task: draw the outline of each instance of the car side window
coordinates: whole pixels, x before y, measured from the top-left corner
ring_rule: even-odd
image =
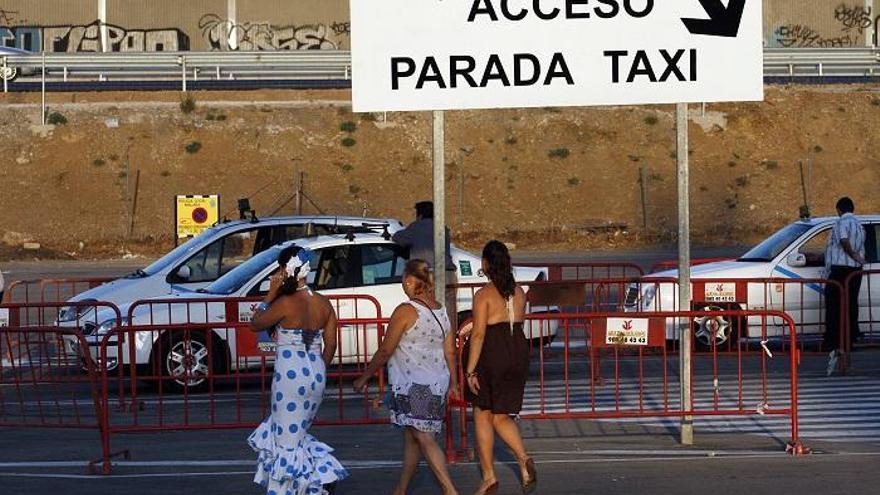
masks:
[[[361,278],[365,286],[397,283],[401,282],[406,262],[401,249],[394,245],[382,244],[378,245],[361,245]]]
[[[204,248],[188,259],[184,265],[189,268],[189,276],[185,278],[177,276],[172,281],[178,283],[193,283],[210,282],[219,278],[219,271],[220,261],[223,245],[222,238]]]
[[[264,277],[248,291],[248,297],[265,296],[268,292],[270,285],[270,279],[275,272],[274,270]],[[310,262],[310,270],[306,278],[306,283],[310,286],[314,288],[317,275],[318,268],[322,254],[321,250],[317,250],[314,254]]]
[[[246,261],[256,254],[255,249],[257,244],[257,240],[261,233],[259,228],[234,233],[224,238],[222,244],[222,255],[220,259],[220,269],[218,277],[228,272],[242,263]]]
[[[354,287],[359,285],[360,281],[357,272],[353,268],[356,245],[345,245],[324,249],[321,253],[314,284],[316,290],[336,289]]]
[[[818,267],[824,266],[824,254],[832,230],[828,228],[817,233],[798,248],[798,252],[806,256],[807,266]]]
[[[236,232],[223,237],[215,241],[193,255],[182,265],[189,268],[189,277],[185,278],[179,276],[180,268],[174,272],[169,277],[169,283],[198,283],[213,282],[221,276],[253,256],[258,234],[258,228],[254,228],[243,231]]]

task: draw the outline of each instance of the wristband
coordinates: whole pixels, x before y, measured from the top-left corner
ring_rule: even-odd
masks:
[[[257,311],[266,311],[269,307],[270,305],[264,301],[260,303],[259,303],[256,308]]]
[[[467,378],[476,377],[478,376],[478,372],[474,371],[472,372],[465,373],[465,377]]]

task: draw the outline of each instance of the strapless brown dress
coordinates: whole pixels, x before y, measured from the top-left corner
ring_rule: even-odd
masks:
[[[525,386],[529,368],[529,345],[524,334],[522,322],[514,323],[512,332],[509,322],[501,322],[487,326],[480,357],[476,369],[480,387],[479,394],[475,395],[470,391],[469,387],[465,387],[465,399],[474,406],[484,410],[490,410],[496,414],[519,414],[522,407]]]

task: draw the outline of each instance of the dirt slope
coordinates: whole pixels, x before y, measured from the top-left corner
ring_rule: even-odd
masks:
[[[0,106],[0,232],[10,246],[32,239],[52,251],[87,257],[114,255],[129,251],[151,253],[166,250],[171,241],[173,194],[220,193],[225,210],[233,210],[237,198],[249,195],[260,214],[293,212],[291,197],[297,171],[305,172],[305,193],[326,212],[411,218],[411,204],[431,195],[430,114],[353,115],[347,106],[348,92],[265,91],[240,93],[193,93],[196,111],[183,113],[178,93],[75,94],[51,95],[51,109],[67,118],[67,125],[39,128],[39,108],[32,105],[38,95],[9,95]],[[520,249],[575,249],[671,242],[675,225],[674,108],[668,106],[447,112],[447,183],[449,224],[462,244],[476,245],[495,235],[515,242]],[[704,117],[698,104],[691,107],[692,224],[695,242],[709,244],[750,242],[794,218],[802,201],[799,163],[805,163],[815,213],[829,214],[838,195],[852,195],[860,211],[880,212],[880,197],[875,193],[880,175],[880,94],[877,87],[770,87],[765,102],[709,105]],[[639,180],[642,166],[646,171],[648,225],[644,230]],[[129,237],[129,211],[138,169],[140,173],[133,235]],[[22,250],[0,248],[0,257],[22,256]]]

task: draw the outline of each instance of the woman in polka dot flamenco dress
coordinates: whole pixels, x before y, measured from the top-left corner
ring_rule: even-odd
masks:
[[[331,453],[333,449],[315,439],[308,431],[321,403],[325,387],[326,368],[334,356],[336,345],[336,315],[330,303],[325,297],[311,291],[305,283],[312,252],[292,246],[280,252],[279,259],[280,270],[272,277],[268,294],[255,313],[252,325],[253,332],[273,328],[277,347],[272,388],[272,413],[248,438],[248,443],[258,454],[258,466],[254,481],[264,487],[269,495],[323,495],[348,473]]]

